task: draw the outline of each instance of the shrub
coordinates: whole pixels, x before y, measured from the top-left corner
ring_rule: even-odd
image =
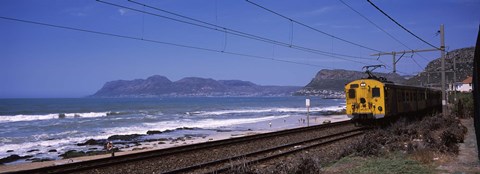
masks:
[[[473,117],[474,106],[473,101],[473,94],[471,93],[458,93],[457,98],[457,100],[454,104],[453,113],[460,118],[468,118]]]

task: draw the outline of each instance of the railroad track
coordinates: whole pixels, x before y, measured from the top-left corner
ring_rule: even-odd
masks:
[[[289,155],[298,152],[306,150],[312,148],[325,145],[353,137],[358,136],[363,134],[366,128],[359,128],[350,130],[343,132],[305,140],[306,141],[292,143],[261,150],[232,157],[195,165],[166,172],[164,174],[185,173],[222,173],[226,172],[232,168],[239,165],[248,164],[253,164],[283,156]]]
[[[119,156],[65,164],[15,172],[16,173],[153,173],[168,173],[193,172],[209,168],[215,171],[224,171],[226,162],[246,157],[252,162],[257,161],[267,160],[283,154],[293,153],[300,150],[318,146],[322,144],[329,143],[361,134],[363,128],[355,127],[351,121],[345,121],[333,123],[285,130],[267,133],[202,143],[149,151]],[[237,147],[248,149],[239,154]],[[212,155],[202,158],[202,154]],[[306,139],[303,136],[311,138]]]

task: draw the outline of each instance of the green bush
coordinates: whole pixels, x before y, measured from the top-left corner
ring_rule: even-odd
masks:
[[[458,93],[457,96],[457,100],[454,105],[453,112],[457,117],[462,118],[468,118],[473,117],[474,106],[473,101],[473,94],[471,93]]]

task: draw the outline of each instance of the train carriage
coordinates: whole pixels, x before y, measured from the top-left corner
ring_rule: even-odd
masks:
[[[415,113],[423,113],[437,111],[441,108],[441,91],[429,88],[400,85],[388,81],[384,78],[378,78],[373,75],[367,70],[368,78],[355,80],[345,85],[346,103],[346,110],[347,116],[355,120],[367,120],[406,115],[415,115]]]

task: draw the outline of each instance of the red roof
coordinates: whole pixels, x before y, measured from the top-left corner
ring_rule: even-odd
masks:
[[[472,83],[472,77],[468,76],[470,77],[468,77],[464,80],[461,82],[464,84],[468,84]]]

